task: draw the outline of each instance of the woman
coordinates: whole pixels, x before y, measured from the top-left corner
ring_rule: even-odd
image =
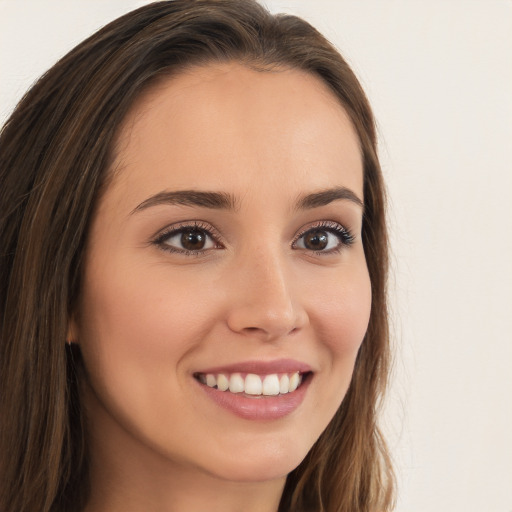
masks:
[[[383,185],[378,162],[372,113],[357,79],[336,50],[307,23],[293,16],[272,16],[252,0],[180,0],[153,3],[117,19],[66,55],[28,92],[2,130],[0,163],[1,311],[1,510],[6,512],[154,510],[335,511],[385,511],[392,506],[392,475],[388,455],[376,423],[376,409],[387,379],[388,343],[385,291],[387,256]]]

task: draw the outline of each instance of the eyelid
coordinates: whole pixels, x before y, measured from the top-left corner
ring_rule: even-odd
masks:
[[[151,243],[157,246],[162,250],[179,254],[200,256],[214,249],[224,248],[223,238],[219,231],[208,222],[197,220],[192,221],[183,221],[167,226],[154,235],[151,239]],[[317,229],[323,229],[331,233],[339,239],[339,244],[334,248],[316,251],[305,249],[309,252],[324,255],[339,252],[342,248],[350,246],[355,241],[355,237],[350,229],[338,222],[330,220],[324,220],[311,223],[302,228],[298,234],[292,239],[291,248],[296,248],[297,242],[306,234],[310,231]],[[215,248],[210,248],[195,250],[180,249],[176,247],[164,243],[168,238],[188,229],[201,231],[211,238],[215,245]]]
[[[336,236],[341,240],[337,247],[326,251],[319,251],[307,250],[316,254],[330,254],[341,251],[343,247],[348,247],[353,244],[355,240],[355,236],[350,229],[338,222],[329,220],[323,220],[321,221],[317,221],[310,224],[301,229],[299,233],[295,236],[292,242],[292,247],[295,247],[297,243],[304,235],[313,230],[318,229],[324,229]]]
[[[157,246],[162,250],[179,254],[192,254],[197,255],[208,252],[212,248],[193,251],[181,249],[163,243],[173,235],[177,234],[181,231],[190,230],[197,230],[205,233],[212,239],[216,246],[214,249],[223,248],[222,237],[217,229],[209,223],[203,221],[195,220],[193,221],[183,221],[167,226],[154,235],[151,239],[151,243]]]

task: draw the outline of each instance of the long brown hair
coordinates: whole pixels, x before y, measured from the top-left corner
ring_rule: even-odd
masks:
[[[2,130],[0,142],[0,511],[4,512],[77,512],[83,509],[88,493],[87,445],[78,387],[80,363],[80,351],[65,346],[68,319],[79,295],[84,251],[91,215],[107,182],[117,129],[136,98],[160,77],[177,73],[185,67],[215,61],[235,60],[263,71],[276,65],[300,69],[320,77],[331,89],[349,115],[358,133],[364,162],[364,199],[363,239],[372,287],[372,308],[368,330],[358,355],[352,381],[340,409],[300,466],[288,476],[279,511],[384,512],[392,507],[393,479],[389,457],[375,419],[387,379],[389,356],[386,298],[387,249],[384,190],[376,149],[376,135],[372,112],[358,80],[335,48],[309,24],[293,15],[272,15],[252,0],[179,0],[156,2],[117,19],[79,45],[55,65],[25,95]]]

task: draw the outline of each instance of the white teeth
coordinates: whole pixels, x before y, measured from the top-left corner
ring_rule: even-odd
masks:
[[[229,389],[229,381],[225,375],[220,373],[217,377],[217,386],[219,390],[224,391],[225,391]]]
[[[263,395],[272,396],[278,395],[280,391],[280,384],[278,376],[276,374],[266,375],[262,384],[262,391]]]
[[[216,378],[215,376],[211,374],[207,374],[206,377],[206,382],[207,386],[211,387],[215,387],[217,385]]]
[[[271,396],[283,395],[295,391],[300,385],[302,381],[302,375],[298,371],[291,374],[283,374],[280,376],[277,374],[269,374],[264,376],[260,376],[256,374],[246,374],[245,380],[240,373],[226,374],[220,373],[216,375],[212,374],[198,374],[197,377],[200,382],[210,387],[225,391],[229,390],[232,393],[244,393],[249,395],[258,396],[258,395]]]
[[[289,392],[291,392],[295,391],[300,383],[301,380],[298,372],[296,372],[290,377],[289,386]]]
[[[285,394],[289,392],[289,378],[287,374],[282,375],[282,376],[280,380],[279,391],[281,394]]]
[[[239,373],[235,373],[231,375],[229,382],[229,391],[233,393],[239,393],[244,392],[244,380]]]
[[[258,375],[252,374],[247,374],[245,381],[245,393],[252,395],[262,395],[262,383],[261,379]]]

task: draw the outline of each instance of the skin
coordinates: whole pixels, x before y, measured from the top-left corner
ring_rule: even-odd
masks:
[[[318,207],[297,209],[297,199],[307,194],[344,186],[363,201],[362,163],[357,136],[343,108],[321,80],[297,70],[256,71],[235,63],[198,66],[156,85],[140,98],[123,124],[118,140],[114,178],[100,201],[89,236],[81,299],[69,335],[81,345],[85,366],[84,393],[90,433],[92,496],[86,512],[175,511],[276,511],[287,474],[300,463],[338,409],[349,385],[357,352],[367,328],[371,301],[370,283],[361,239],[362,207],[350,199],[338,199]],[[314,374],[302,404],[293,413],[276,420],[247,420],[220,407],[205,394],[192,375],[201,369],[251,360],[269,360],[290,358],[310,364]],[[198,253],[168,252],[169,245],[155,243],[155,238],[168,228],[198,221],[217,237]],[[234,196],[235,209],[169,204],[136,208],[157,193],[183,190],[223,192]],[[325,232],[332,250],[315,252],[304,246],[301,233],[327,221],[351,230],[353,243],[345,246],[335,233]],[[180,236],[165,240],[180,251]]]

